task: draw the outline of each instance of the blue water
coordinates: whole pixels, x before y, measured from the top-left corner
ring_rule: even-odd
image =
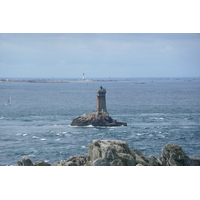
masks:
[[[200,78],[169,79],[159,78],[146,79],[133,79],[128,81],[98,82],[44,83],[6,83],[0,82],[0,165],[16,165],[17,161],[21,160],[22,156],[28,156],[34,162],[45,160],[51,164],[57,161],[65,160],[74,155],[84,155],[88,150],[88,143],[95,139],[109,139],[126,141],[129,145],[130,149],[141,149],[144,155],[149,155],[160,156],[163,146],[168,143],[174,143],[180,145],[188,156],[193,156],[200,157]],[[70,124],[74,117],[94,111],[96,103],[96,91],[101,85],[107,89],[106,97],[107,109],[112,118],[118,121],[127,122],[128,127],[71,127]],[[12,98],[12,102],[10,106],[5,105],[10,95]]]

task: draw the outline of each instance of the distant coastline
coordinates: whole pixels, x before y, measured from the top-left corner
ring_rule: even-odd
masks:
[[[1,80],[0,78],[0,82],[9,83],[20,82],[37,83],[62,83],[79,82],[117,82],[118,80],[111,79],[107,80],[89,79],[81,80],[83,79],[65,79],[61,80],[57,79],[6,79],[2,78]]]
[[[52,78],[0,78],[0,82],[7,83],[23,82],[32,83],[61,83],[80,82],[87,82],[85,83],[92,82],[110,82],[127,81],[132,81],[136,83],[134,84],[145,84],[146,82],[163,81],[168,81],[173,80],[177,81],[181,80],[190,81],[199,80],[200,78],[200,77],[160,77],[145,77],[141,78],[137,77],[135,78],[99,78],[85,79],[71,78],[66,79]]]

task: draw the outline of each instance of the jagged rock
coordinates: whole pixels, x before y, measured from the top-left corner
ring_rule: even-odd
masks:
[[[191,159],[189,160],[190,166],[200,166],[200,159],[195,157],[188,157]]]
[[[112,119],[110,115],[106,112],[93,112],[88,114],[84,114],[81,116],[77,116],[79,117],[74,118],[71,124],[71,126],[86,126],[90,125],[95,126],[127,126],[127,124],[122,122],[117,122],[117,121]]]
[[[62,166],[78,166],[77,163],[70,161],[68,162],[67,162]]]
[[[92,164],[94,166],[109,166],[109,161],[105,158],[98,158],[100,159],[96,159]]]
[[[151,155],[147,158],[149,163],[153,166],[160,166],[160,163],[157,158],[152,155]]]
[[[31,160],[27,157],[23,156],[25,157],[22,157],[22,162],[23,166],[33,166],[33,164]]]
[[[121,161],[123,160],[117,159],[113,160],[111,163],[110,161],[110,166],[124,166],[123,162]]]
[[[114,166],[131,166],[136,165],[135,157],[130,154],[131,152],[129,148],[127,143],[119,140],[93,140],[93,144],[89,144],[89,152],[90,160],[92,161],[92,165],[94,166],[98,166],[98,165],[102,166],[102,164],[104,164]]]
[[[131,151],[131,152],[140,156],[143,156],[143,154],[141,150],[139,149],[135,149]]]
[[[160,159],[162,163],[162,165],[167,166],[189,166],[190,164],[190,159],[185,153],[180,146],[179,146],[175,144],[170,143],[166,145],[165,145],[162,152]]]
[[[83,166],[87,165],[87,162],[91,160],[90,159],[89,154],[86,154],[82,156],[74,156],[69,158],[66,162],[72,162],[76,164],[78,166]],[[69,165],[72,166],[72,164]]]
[[[17,161],[17,166],[23,166],[23,163],[21,161]]]
[[[170,143],[164,146],[160,157],[157,158],[152,155],[147,157],[142,154],[141,150],[135,149],[131,151],[128,146],[126,142],[118,140],[93,140],[92,144],[89,144],[89,148],[88,153],[82,156],[74,156],[65,161],[60,161],[51,165],[53,166],[200,166],[200,158],[192,157],[188,157],[185,153],[180,146]],[[27,157],[22,157],[22,161],[18,161],[17,164],[19,166],[51,166],[49,164],[43,161],[33,164],[31,160]]]
[[[136,162],[136,164],[141,164],[143,166],[151,166],[151,165],[146,157],[142,154],[141,150],[137,149],[135,149],[131,151],[131,154],[135,156]]]
[[[34,163],[34,166],[50,166],[50,164],[46,162],[42,161]]]
[[[118,153],[119,156],[121,161],[122,161],[123,165],[126,166],[135,166],[136,164],[136,160],[134,156],[130,154],[124,153]]]

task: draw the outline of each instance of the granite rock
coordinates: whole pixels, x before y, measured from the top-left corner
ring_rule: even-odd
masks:
[[[156,157],[152,155],[148,156],[148,157],[143,155],[141,150],[138,149],[130,150],[128,145],[126,142],[119,140],[93,140],[92,144],[89,144],[89,148],[88,153],[82,156],[71,156],[68,160],[64,161],[60,161],[52,164],[52,166],[200,166],[200,158],[192,157],[188,157],[185,153],[180,146],[170,143],[164,146],[160,157]],[[22,161],[18,161],[17,164],[19,166],[49,166],[51,165],[43,161],[32,164],[34,163],[27,157],[22,157]]]
[[[23,166],[33,166],[33,163],[32,162],[28,157],[24,156],[23,158],[22,156],[22,161],[21,162]]]
[[[89,155],[93,166],[97,166],[98,164],[102,167],[102,163],[106,163],[106,165],[113,166],[132,166],[136,165],[136,161],[134,156],[132,155],[127,143],[119,140],[93,140],[93,144],[89,144]]]
[[[175,144],[169,143],[170,144],[166,144],[163,149],[162,152],[160,159],[162,165],[167,166],[189,166],[190,164],[190,159],[185,153],[180,146],[179,146]]]
[[[46,162],[42,161],[34,163],[34,166],[50,166],[50,164]]]

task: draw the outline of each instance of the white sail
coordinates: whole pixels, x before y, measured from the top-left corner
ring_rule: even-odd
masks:
[[[6,105],[11,105],[11,95],[8,100]]]

